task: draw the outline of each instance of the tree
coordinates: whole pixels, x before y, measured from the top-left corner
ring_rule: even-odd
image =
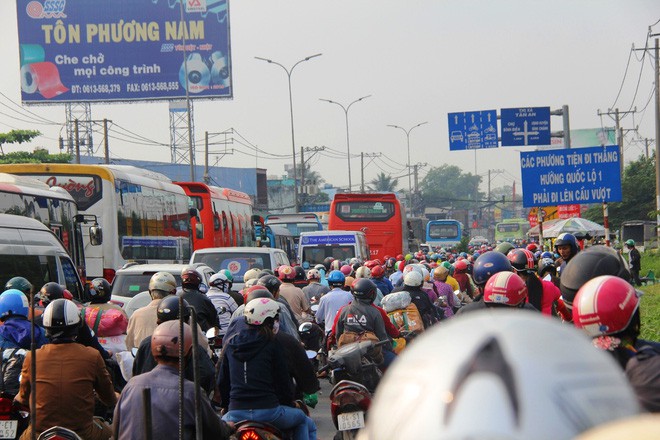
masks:
[[[8,153],[4,155],[0,156],[0,164],[23,163],[70,163],[71,159],[71,155],[66,153],[50,155],[46,149],[37,149],[33,152],[27,152],[21,151]]]
[[[623,221],[630,220],[647,220],[655,217],[656,213],[655,200],[655,154],[648,159],[644,156],[640,156],[636,161],[631,162],[625,167],[622,183],[622,202],[608,203],[609,222],[612,229],[618,229]],[[602,223],[603,219],[602,204],[595,204],[584,213],[584,217],[595,222]]]
[[[370,181],[369,189],[372,191],[381,192],[395,192],[398,185],[398,179],[394,179],[383,172],[381,172],[376,178]]]
[[[7,133],[0,133],[0,153],[4,156],[4,151],[2,147],[3,144],[21,143],[28,142],[34,138],[41,135],[40,131],[32,130],[12,130]]]
[[[420,190],[423,203],[426,207],[436,207],[440,208],[450,206],[453,208],[473,208],[477,207],[477,202],[481,203],[484,199],[484,194],[478,190],[481,181],[481,177],[470,173],[463,173],[458,166],[443,164],[442,166],[432,168],[423,179],[420,185]]]

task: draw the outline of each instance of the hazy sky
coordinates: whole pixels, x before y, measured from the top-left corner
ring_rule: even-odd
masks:
[[[339,106],[320,101],[322,97],[346,104],[367,94],[373,96],[352,106],[349,113],[352,178],[355,189],[360,181],[360,153],[382,152],[382,157],[365,161],[365,178],[367,182],[383,171],[395,177],[406,176],[406,139],[403,131],[387,127],[390,123],[408,128],[429,121],[411,133],[411,163],[427,163],[419,178],[431,167],[449,163],[474,174],[475,154],[471,151],[449,152],[446,113],[512,107],[570,105],[571,129],[613,126],[612,119],[596,115],[614,105],[623,111],[636,106],[638,113],[622,120],[625,129],[639,128],[640,137],[654,138],[654,104],[648,104],[653,88],[653,52],[636,51],[629,60],[632,45],[643,49],[651,24],[653,33],[660,33],[660,1],[656,0],[405,0],[346,0],[324,1],[298,0],[229,0],[234,100],[195,102],[195,123],[199,165],[202,161],[204,131],[219,132],[233,127],[244,139],[233,143],[234,153],[220,158],[219,166],[268,168],[268,175],[282,175],[292,153],[286,73],[281,68],[256,60],[255,56],[273,59],[289,67],[309,54],[324,54],[295,68],[292,78],[297,155],[300,147],[325,146],[329,149],[311,159],[312,167],[330,183],[345,187],[348,182],[344,112]],[[16,128],[37,128],[45,134],[37,141],[55,154],[62,125],[35,125],[27,110],[14,106],[7,98],[20,103],[19,61],[15,1],[0,1],[0,55],[4,61],[0,81],[0,121],[0,133]],[[169,144],[169,120],[166,102],[132,104],[92,105],[93,119],[109,118],[122,127],[159,143]],[[513,147],[504,147],[476,152],[477,174],[486,175],[489,169],[507,170],[492,177],[493,188],[520,181],[519,151]],[[111,156],[118,158],[170,160],[169,146],[139,145],[111,138]],[[64,105],[32,107],[26,109],[61,124],[65,122]],[[634,141],[636,134],[628,131],[624,153],[627,161],[644,152],[644,143]],[[285,158],[254,153],[248,142],[270,154],[289,156]],[[552,117],[552,131],[562,130],[561,117]],[[408,177],[401,177],[399,187],[408,187]],[[7,148],[32,150],[34,144]],[[97,133],[94,140],[98,145],[103,137]]]

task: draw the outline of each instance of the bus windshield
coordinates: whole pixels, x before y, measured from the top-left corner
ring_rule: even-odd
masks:
[[[390,202],[352,201],[350,202],[337,202],[335,210],[337,217],[345,221],[385,221],[394,216],[395,210],[394,204]]]
[[[454,224],[431,224],[429,227],[429,237],[434,239],[453,238],[458,236],[459,232],[458,225]]]

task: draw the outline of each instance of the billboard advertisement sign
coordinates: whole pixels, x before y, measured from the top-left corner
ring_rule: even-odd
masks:
[[[527,208],[532,207],[597,203],[602,202],[616,202],[622,199],[620,168],[620,156],[618,146],[612,146],[528,152],[521,152],[520,158],[523,187],[523,206]]]
[[[232,98],[232,88],[228,0],[17,0],[17,4],[22,102],[27,103],[99,102],[171,99],[182,99],[188,94],[193,99]]]

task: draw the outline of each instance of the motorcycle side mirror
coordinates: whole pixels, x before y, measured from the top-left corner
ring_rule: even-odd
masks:
[[[210,328],[209,328],[206,333],[206,337],[209,339],[215,338],[217,335],[217,329],[214,327]]]
[[[316,313],[317,312],[319,308],[319,304],[315,304],[311,306],[311,309],[313,313]]]
[[[131,350],[131,352],[134,358],[135,357],[136,357],[138,350],[138,348],[137,347],[133,347]]]
[[[306,350],[307,357],[311,360],[316,358],[317,354],[318,353],[312,350]]]

